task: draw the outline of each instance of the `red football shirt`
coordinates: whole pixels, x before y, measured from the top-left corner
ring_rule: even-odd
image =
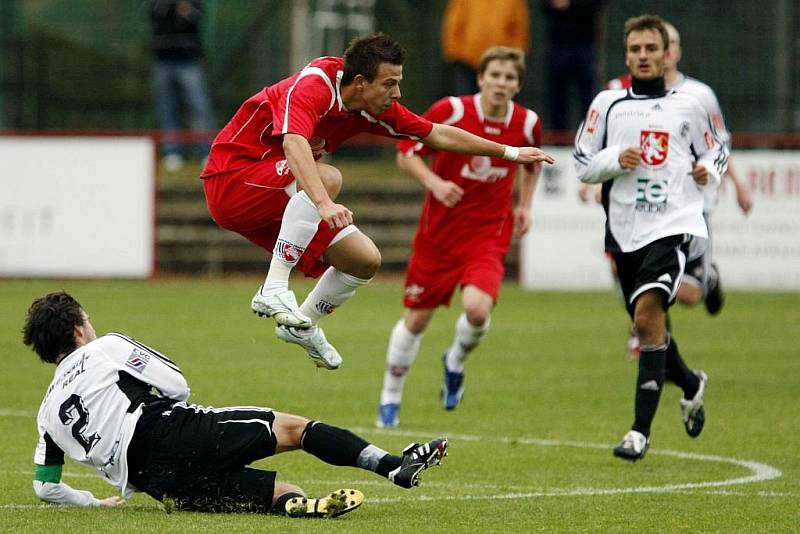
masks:
[[[364,111],[354,112],[346,109],[341,98],[341,82],[345,61],[339,57],[322,57],[314,60],[299,72],[261,91],[247,100],[214,140],[207,165],[202,174],[203,178],[239,170],[264,159],[283,158],[282,137],[285,133],[300,134],[310,142],[315,159],[332,152],[347,139],[362,132],[384,136],[416,140],[426,137],[431,131],[433,124],[396,102],[385,112],[375,118]],[[288,185],[292,178],[287,172],[287,183],[276,186]]]
[[[414,245],[417,252],[456,257],[467,255],[478,246],[493,242],[502,247],[508,247],[513,223],[513,184],[518,164],[501,158],[468,155],[436,151],[420,143],[400,141],[397,149],[404,153],[432,157],[432,170],[442,178],[456,183],[465,191],[462,200],[451,209],[435,199],[430,192],[426,194]],[[423,116],[429,120],[459,127],[482,137],[504,144],[515,146],[539,146],[541,138],[541,123],[536,113],[512,102],[504,119],[494,120],[483,115],[477,94],[458,97],[447,97],[436,102]]]

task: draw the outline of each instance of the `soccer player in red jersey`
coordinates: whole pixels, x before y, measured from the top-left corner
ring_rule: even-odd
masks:
[[[398,145],[398,166],[418,180],[427,190],[406,278],[404,303],[408,313],[392,328],[387,355],[387,362],[377,424],[383,427],[397,426],[405,376],[417,355],[422,335],[438,306],[449,304],[456,287],[461,287],[463,312],[456,321],[454,341],[443,355],[444,371],[443,401],[445,409],[454,409],[460,402],[463,392],[464,364],[468,355],[486,335],[504,272],[504,261],[514,232],[522,236],[528,229],[531,203],[542,163],[524,165],[519,203],[513,206],[513,186],[519,163],[498,157],[474,156],[446,152],[411,141],[400,141]],[[439,99],[423,116],[433,122],[453,125],[503,144],[518,145],[539,145],[541,138],[541,122],[535,112],[513,102],[520,89],[525,69],[523,52],[517,48],[493,47],[483,53],[478,72],[479,94]],[[424,156],[431,156],[431,167],[426,164]]]
[[[278,325],[275,332],[280,339],[303,346],[317,366],[336,370],[343,360],[316,323],[354,295],[357,288],[369,282],[380,266],[381,256],[373,242],[353,225],[353,213],[345,206],[334,202],[342,183],[342,175],[335,167],[318,161],[324,154],[333,152],[347,139],[362,132],[420,142],[435,149],[502,158],[519,163],[553,162],[552,158],[537,148],[512,146],[488,140],[449,125],[433,124],[399,104],[405,50],[385,34],[374,34],[355,39],[341,57],[320,57],[298,72],[248,98],[214,140],[207,165],[202,176],[209,211],[219,226],[236,232],[273,254],[266,280],[252,299],[251,308],[259,315],[274,317]],[[300,308],[288,286],[289,273],[296,265],[304,274],[321,278]]]

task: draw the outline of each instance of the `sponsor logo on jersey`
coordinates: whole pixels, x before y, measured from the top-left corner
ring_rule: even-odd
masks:
[[[506,177],[509,171],[508,167],[496,167],[492,166],[491,158],[487,156],[473,156],[468,163],[462,167],[460,175],[464,178],[484,182],[495,182]]]
[[[418,301],[425,290],[425,288],[416,284],[409,285],[405,289],[405,294],[409,300],[414,301]]]
[[[149,362],[150,358],[150,354],[138,348],[133,348],[131,353],[128,358],[125,365],[140,373],[142,373],[146,366]]]
[[[661,131],[642,130],[640,134],[640,147],[642,151],[641,159],[648,166],[654,167],[663,165],[666,161],[668,156],[669,138],[669,133]]]
[[[660,105],[660,103],[657,103],[650,108],[653,111],[663,111],[663,109]]]
[[[289,173],[290,171],[287,160],[283,159],[276,162],[275,166],[276,172],[278,176],[282,176]]]
[[[651,179],[644,177],[637,179],[637,190],[635,210],[639,212],[654,213],[662,213],[666,210],[667,204],[668,189],[666,180]]]
[[[489,126],[485,126],[484,129],[485,133],[495,135],[499,135],[503,132],[500,128]]]
[[[284,240],[280,239],[275,244],[274,253],[278,255],[279,258],[287,262],[292,263],[298,262],[304,251],[305,250],[297,246]]]
[[[317,311],[323,315],[328,315],[334,312],[337,306],[329,302],[322,300],[320,300],[315,307]]]
[[[591,109],[589,113],[587,121],[586,132],[591,134],[595,132],[597,124],[599,117],[599,113],[595,109]]]

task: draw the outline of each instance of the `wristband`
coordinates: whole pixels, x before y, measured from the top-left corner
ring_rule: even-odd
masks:
[[[506,160],[516,161],[520,153],[519,147],[504,145],[504,152],[502,158]]]

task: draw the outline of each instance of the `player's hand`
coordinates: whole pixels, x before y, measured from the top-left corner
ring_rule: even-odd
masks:
[[[126,505],[126,500],[119,496],[113,496],[100,500],[99,506],[104,507],[120,507]]]
[[[515,161],[522,164],[527,164],[539,162],[545,162],[551,164],[555,162],[554,158],[540,149],[535,147],[519,147],[519,154]]]
[[[641,161],[642,151],[639,147],[628,147],[619,154],[618,161],[619,165],[624,169],[631,170],[637,167]]]
[[[749,189],[745,186],[737,183],[736,191],[737,197],[737,201],[740,208],[745,215],[748,215],[751,210],[753,206],[753,202],[751,194]]]
[[[441,180],[432,187],[431,192],[436,200],[437,200],[449,208],[453,207],[460,202],[463,196],[463,190],[460,186],[453,182],[448,180]]]
[[[695,163],[691,171],[691,174],[695,182],[699,185],[703,186],[708,183],[708,178],[709,174],[707,169],[705,166]]]
[[[529,231],[530,220],[529,211],[522,207],[516,207],[514,210],[514,234],[518,237],[525,235]]]
[[[327,223],[330,229],[343,228],[353,223],[353,213],[345,206],[331,202],[318,206],[318,211],[323,221]]]

